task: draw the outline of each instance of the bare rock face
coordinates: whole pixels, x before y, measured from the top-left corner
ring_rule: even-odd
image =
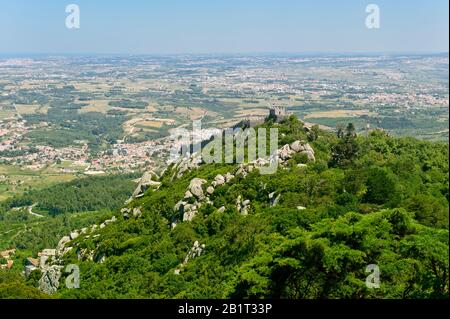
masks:
[[[184,199],[188,199],[193,197],[193,195],[189,190],[185,192],[185,194]]]
[[[141,178],[139,180],[139,184],[143,185],[148,184],[154,181],[158,180],[158,178],[157,174],[152,171],[147,171],[149,172],[145,172]]]
[[[307,156],[310,161],[315,161],[315,155],[314,151],[310,145],[309,144],[305,144],[304,147],[305,148],[304,152],[305,152]]]
[[[177,178],[181,178],[186,172],[189,172],[198,168],[199,166],[200,159],[195,155],[197,154],[192,154],[190,157],[181,159],[174,167],[176,170],[175,174]]]
[[[206,189],[206,192],[211,195],[212,194],[214,193],[214,187],[210,186]]]
[[[187,204],[184,207],[183,217],[183,221],[192,221],[192,220],[196,215],[198,211],[197,210],[197,205]]]
[[[70,239],[72,240],[76,239],[79,235],[80,234],[76,231],[72,232],[70,234]]]
[[[142,212],[140,207],[136,208],[133,208],[133,217],[137,218],[141,216],[142,216]]]
[[[275,197],[276,192],[273,192],[269,194],[269,202],[272,207],[275,207],[278,203],[281,197],[281,194],[279,194],[276,196]]]
[[[223,185],[225,182],[225,177],[223,175],[219,174],[214,178],[215,185],[218,186]]]
[[[246,177],[248,173],[252,172],[255,166],[254,165],[256,164],[252,163],[241,163],[235,173],[235,175],[241,175],[244,177]]]
[[[105,223],[107,225],[108,225],[115,222],[116,221],[116,217],[114,216],[113,215],[111,219],[105,220],[104,224]]]
[[[58,243],[56,250],[56,254],[57,256],[61,256],[65,254],[66,251],[65,246],[69,241],[70,243],[71,238],[68,236],[63,236]]]
[[[297,152],[297,153],[305,150],[303,144],[306,144],[303,142],[298,140],[290,144],[290,148],[294,151]]]
[[[144,193],[150,188],[154,189],[152,190],[158,190],[161,185],[161,183],[157,181],[159,179],[158,175],[154,172],[153,171],[149,171],[144,173],[142,177],[138,180],[138,184],[132,195],[129,199],[125,201],[125,205],[129,204],[134,198],[138,198],[144,196]]]
[[[77,252],[77,256],[79,260],[85,260],[94,261],[95,252],[96,251],[85,248],[83,249],[78,249]],[[97,235],[96,235],[92,237],[95,238],[96,238]]]
[[[131,209],[129,208],[122,208],[120,212],[121,212],[124,218],[124,219],[128,219],[130,217]]]
[[[293,153],[296,153],[290,148],[289,144],[286,144],[279,150],[278,155],[280,159],[284,161],[290,159]]]
[[[265,166],[269,164],[269,161],[265,159],[261,158],[259,158],[254,161],[254,166],[257,167],[261,167]]]
[[[206,180],[198,178],[193,178],[195,179],[191,180],[189,187],[189,191],[196,197],[201,200],[204,196],[202,185],[207,182]]]
[[[242,199],[241,195],[239,195],[236,201],[236,207],[238,211],[241,215],[247,215],[250,207],[250,200],[246,200],[242,201]]]
[[[315,160],[314,151],[308,143],[299,140],[285,145],[267,159],[260,158],[250,163],[241,163],[233,173],[228,172],[223,175],[219,173],[204,191],[203,186],[207,181],[203,179],[197,178],[192,179],[184,196],[183,200],[179,201],[174,207],[174,211],[179,211],[183,221],[191,221],[196,215],[199,209],[202,204],[215,204],[211,201],[210,197],[218,186],[228,183],[237,176],[244,178],[252,171],[275,161],[284,164],[296,153],[302,153],[306,154],[309,160]],[[236,201],[236,209],[243,215],[247,215],[250,209],[250,200],[243,200],[240,195]],[[184,166],[187,170],[188,163],[195,163],[192,156],[190,159],[185,159],[175,165],[175,169],[185,171]],[[280,193],[277,196],[272,195],[269,199],[271,205],[276,207],[281,197]],[[221,207],[218,211],[223,211],[226,209]],[[173,223],[174,228],[177,223]]]
[[[161,183],[157,181],[159,179],[158,175],[154,172],[153,171],[149,171],[144,173],[142,177],[138,180],[138,185],[134,191],[132,195],[125,203],[126,204],[130,203],[131,202],[133,198],[137,198],[142,197],[147,189],[151,188],[155,190],[159,188],[161,185]]]
[[[241,163],[239,167],[236,171],[235,174],[238,175],[243,175],[243,177],[245,177],[247,172],[244,170],[246,169],[244,169],[242,164]]]
[[[186,266],[186,265],[189,261],[190,260],[200,256],[203,254],[206,247],[206,245],[205,244],[201,244],[197,241],[195,241],[193,246],[186,256],[179,268],[174,271],[174,274],[178,275],[183,267]]]
[[[297,153],[302,154],[306,154],[307,158],[311,161],[315,161],[315,156],[314,151],[311,146],[307,143],[306,142],[297,140],[290,144],[285,145],[280,149],[277,152],[278,157],[282,163],[288,160],[292,157],[293,154]]]
[[[235,176],[228,172],[227,172],[225,176],[225,182],[227,183],[231,181],[231,180],[235,178]]]
[[[48,294],[52,294],[56,292],[59,286],[59,282],[61,275],[61,267],[59,266],[54,265],[45,269],[42,276],[39,281],[39,289],[43,292]]]

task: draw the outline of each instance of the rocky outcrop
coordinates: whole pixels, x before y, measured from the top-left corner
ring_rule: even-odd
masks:
[[[128,219],[131,217],[138,218],[142,216],[142,208],[140,207],[136,207],[132,208],[122,208],[121,210],[122,216],[125,218],[123,219]],[[108,220],[104,222],[105,226],[117,220],[116,219],[114,216],[113,219],[109,220]],[[102,229],[104,227],[103,225]]]
[[[309,144],[305,144],[304,147],[304,151],[302,152],[306,153],[306,154],[308,158],[308,160],[313,161],[315,161],[315,156],[314,151],[310,145]]]
[[[189,192],[198,199],[203,199],[204,197],[204,193],[202,187],[203,184],[208,182],[206,180],[198,178],[195,178],[191,180],[189,187]]]
[[[181,215],[183,221],[190,221],[196,216],[199,205],[198,201],[193,204],[186,202],[188,201],[181,200],[174,206],[173,210]],[[176,221],[172,221],[172,226],[175,227],[176,225]]]
[[[131,209],[126,207],[124,208],[122,208],[120,212],[121,212],[123,217],[125,218],[123,219],[128,219],[130,216]]]
[[[71,250],[71,247],[65,247],[67,243],[69,243],[71,240],[70,236],[63,236],[58,243],[56,250],[56,255],[59,257],[61,257]]]
[[[197,214],[198,210],[203,204],[212,203],[209,198],[210,195],[214,193],[214,189],[213,185],[207,186],[205,193],[203,189],[203,184],[207,183],[207,181],[203,179],[197,178],[193,178],[190,183],[183,199],[176,203],[173,210],[179,213],[183,221],[191,221]],[[176,221],[172,221],[172,227],[176,227]]]
[[[298,153],[299,152],[304,150],[303,146],[301,142],[301,141],[298,140],[290,144],[290,147],[293,151]]]
[[[255,169],[259,169],[276,160],[279,164],[283,165],[297,153],[306,154],[309,160],[315,160],[314,151],[308,143],[299,140],[290,144],[286,144],[268,159],[260,158],[252,162],[239,164],[237,168],[232,172],[228,172],[224,174],[218,174],[210,184],[204,188],[207,181],[203,179],[197,178],[192,179],[185,193],[184,198],[177,203],[173,209],[180,214],[183,221],[192,221],[198,213],[198,209],[204,204],[213,204],[209,197],[216,191],[216,188],[228,183],[237,177],[244,178]],[[250,200],[243,200],[240,195],[236,201],[236,207],[239,213],[243,215],[247,215],[250,208]],[[189,167],[189,163],[193,163],[194,156],[187,159],[185,159],[173,167],[180,173],[180,167]],[[281,194],[277,194],[273,193],[269,195],[269,205],[276,206],[281,198]],[[177,226],[177,219],[171,222],[172,228]],[[218,211],[224,212],[226,207],[221,207]],[[181,171],[186,172],[183,168]]]
[[[70,240],[74,240],[74,239],[78,238],[79,234],[78,231],[75,231],[71,232],[69,236],[70,236]]]
[[[203,185],[208,183],[206,179],[195,178],[191,180],[183,199],[176,203],[173,210],[179,213],[183,221],[191,221],[197,214],[200,207],[204,204],[213,204],[209,197],[215,192],[215,188],[225,184],[236,177],[228,171],[225,175],[218,174],[211,183],[210,185],[205,188]],[[171,222],[173,228],[177,223],[176,220]]]
[[[192,154],[191,156],[180,159],[175,163],[173,167],[174,174],[172,177],[172,181],[175,177],[177,178],[181,178],[185,173],[189,172],[198,168],[201,161],[201,160],[197,154]]]
[[[225,183],[228,183],[235,178],[235,176],[229,172],[227,172],[224,177],[225,177]]]
[[[250,207],[250,200],[242,200],[242,199],[241,195],[239,195],[236,201],[236,207],[238,211],[241,215],[247,215]]]
[[[270,206],[274,207],[277,206],[278,203],[281,197],[281,194],[279,194],[276,196],[275,197],[276,192],[273,192],[269,194],[269,202]]]
[[[142,216],[142,212],[140,207],[135,207],[134,209],[133,207],[133,211],[132,213],[133,217],[137,218]]]
[[[192,221],[192,220],[196,215],[198,211],[198,206],[193,204],[185,204],[185,206],[183,206],[183,221]]]
[[[255,167],[254,163],[243,163],[239,165],[235,173],[236,176],[239,176],[246,177],[248,173],[252,172]]]
[[[185,267],[189,261],[190,260],[195,258],[203,254],[206,247],[205,244],[201,244],[197,241],[195,241],[193,246],[189,252],[187,254],[181,265],[173,272],[178,275],[183,267]]]
[[[279,159],[283,162],[289,160],[295,152],[295,151],[290,148],[289,144],[287,144],[282,147],[282,148],[278,150],[278,155]]]
[[[108,225],[116,221],[116,217],[114,215],[112,218],[104,221],[104,224],[107,225]]]
[[[94,250],[90,250],[86,248],[82,249],[78,249],[77,252],[77,256],[79,260],[84,260],[93,261],[94,259],[95,252]]]
[[[277,151],[277,156],[279,160],[280,164],[283,164],[287,161],[292,158],[293,155],[297,153],[300,154],[305,154],[307,157],[309,161],[315,161],[315,155],[314,151],[311,146],[307,143],[306,142],[297,140],[290,144],[287,144]]]
[[[210,184],[214,187],[215,187],[225,184],[225,177],[223,175],[219,174],[214,178],[214,181]]]
[[[86,239],[91,238],[92,233],[94,233],[99,229],[103,228],[110,224],[115,222],[118,219],[114,216],[99,225],[94,224],[90,227],[86,227],[79,230],[74,230],[68,235],[61,238],[57,245],[56,249],[45,249],[37,255],[40,255],[39,268],[42,273],[42,275],[39,281],[39,289],[48,294],[52,294],[56,292],[59,286],[59,282],[61,275],[61,258],[74,248],[79,246],[79,242],[71,243],[73,241],[80,238]],[[89,260],[93,260],[95,252],[93,250],[81,249],[77,249],[77,254],[79,259]],[[101,234],[94,234],[92,238],[97,238]]]
[[[34,263],[31,268],[29,264],[25,268],[25,275],[28,276],[34,269],[38,269],[43,273],[38,283],[38,288],[45,293],[50,294],[55,293],[58,289],[61,276],[62,262],[62,257],[75,248],[79,259],[88,260],[94,260],[95,250],[89,249],[79,249],[80,240],[84,240],[90,238],[98,238],[101,234],[93,234],[100,229],[104,228],[117,221],[116,216],[113,216],[99,225],[95,224],[89,227],[85,227],[80,230],[74,230],[68,235],[62,237],[58,243],[56,249],[45,249],[38,253],[40,259]],[[140,206],[139,208],[135,208],[131,211],[130,209],[122,210],[122,212],[132,212],[135,217],[138,217],[142,214]],[[96,262],[104,262],[105,256],[97,258]],[[30,257],[29,260],[37,260]]]
[[[142,197],[147,190],[151,188],[151,189],[156,190],[161,186],[161,183],[157,181],[159,179],[158,175],[154,172],[152,171],[148,171],[150,172],[145,172],[138,182],[138,185],[134,191],[132,195],[125,203],[126,204],[130,203],[133,199],[137,198]]]
[[[207,194],[211,195],[213,194],[215,189],[214,188],[213,186],[208,186],[206,190]]]
[[[39,281],[39,286],[38,286],[41,291],[48,294],[52,294],[56,292],[59,286],[59,282],[61,275],[61,266],[53,265],[43,270],[43,274]]]

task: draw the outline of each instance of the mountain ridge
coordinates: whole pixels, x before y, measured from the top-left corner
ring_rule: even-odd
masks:
[[[177,166],[173,165],[146,189],[115,214],[115,220],[95,230],[96,234],[84,233],[69,243],[72,248],[58,261],[61,265],[76,264],[80,266],[80,289],[70,289],[60,284],[54,297],[71,298],[448,298],[448,175],[447,146],[443,143],[423,142],[408,138],[394,138],[376,130],[367,137],[356,136],[351,125],[336,134],[316,130],[314,135],[308,134],[301,121],[292,116],[279,123],[267,122],[264,127],[278,127],[285,153],[292,145],[308,145],[313,151],[314,159],[295,152],[286,157],[274,175],[260,175],[257,169],[248,170],[249,164],[204,164],[187,170],[177,178]],[[369,265],[376,265],[381,272],[379,288],[369,288],[366,282]],[[67,277],[63,273],[60,282]]]

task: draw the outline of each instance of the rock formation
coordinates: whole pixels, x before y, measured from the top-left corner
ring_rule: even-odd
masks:
[[[39,289],[43,292],[48,294],[52,294],[56,292],[59,286],[59,282],[61,275],[61,266],[53,265],[43,270],[43,274],[39,281]]]
[[[179,268],[178,268],[173,272],[178,275],[183,267],[185,267],[189,260],[193,259],[203,254],[206,247],[205,244],[201,244],[197,241],[195,241],[193,246],[186,256]]]
[[[239,213],[243,215],[247,215],[250,207],[250,200],[242,200],[242,199],[241,195],[239,195],[236,201],[236,207]]]
[[[125,203],[126,204],[130,203],[134,198],[138,198],[143,196],[146,191],[150,188],[154,190],[158,190],[161,185],[161,183],[157,181],[159,179],[158,175],[154,172],[152,171],[148,171],[150,172],[145,172],[138,182],[138,185],[134,191],[132,195]]]

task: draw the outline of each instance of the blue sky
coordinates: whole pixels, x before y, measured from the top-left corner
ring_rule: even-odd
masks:
[[[0,53],[123,53],[127,54],[178,53],[317,52],[448,52],[449,44],[448,0],[280,0],[78,0],[0,0]],[[66,29],[65,24],[65,6],[71,3],[78,4],[81,12],[80,29]],[[365,9],[370,2],[380,6],[381,29],[367,29],[365,25],[366,14]]]

